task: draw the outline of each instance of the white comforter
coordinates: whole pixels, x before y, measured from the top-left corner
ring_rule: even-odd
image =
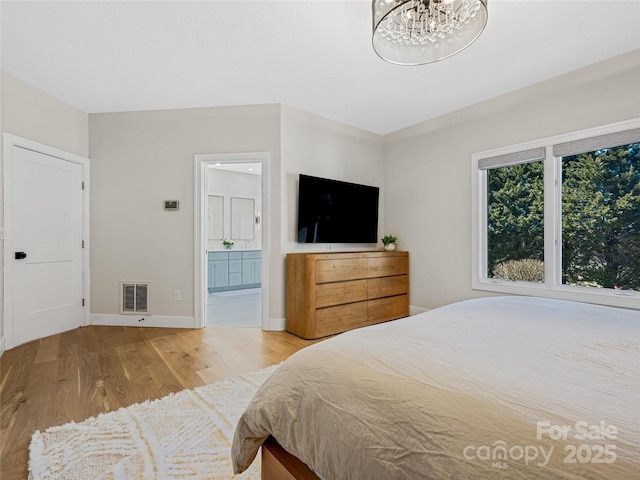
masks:
[[[232,452],[236,472],[246,469],[269,434],[327,480],[349,479],[532,478],[637,478],[640,471],[640,312],[548,299],[524,297],[494,297],[457,303],[404,319],[351,331],[301,350],[284,362],[259,390],[237,425]]]

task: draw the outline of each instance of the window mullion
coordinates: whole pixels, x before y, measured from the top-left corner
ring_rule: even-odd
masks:
[[[551,188],[548,193],[549,198],[552,205],[552,214],[549,218],[550,241],[553,254],[553,261],[550,267],[550,287],[556,288],[562,285],[562,246],[563,242],[562,233],[562,225],[563,221],[562,216],[562,164],[561,157],[555,157],[553,150],[553,146],[547,147],[547,162],[549,163],[552,176]]]
[[[478,170],[479,180],[479,190],[480,188],[479,208],[478,212],[480,223],[479,235],[478,239],[479,243],[479,252],[483,252],[479,256],[479,264],[478,266],[481,279],[487,279],[487,267],[488,263],[487,254],[487,248],[488,244],[487,235],[488,222],[487,217],[487,174],[486,170]]]
[[[552,288],[556,285],[556,281],[558,269],[557,251],[556,247],[557,239],[556,219],[558,213],[557,208],[556,191],[557,179],[552,147],[546,147],[545,151],[544,170],[544,251],[545,279],[544,283],[546,288]]]

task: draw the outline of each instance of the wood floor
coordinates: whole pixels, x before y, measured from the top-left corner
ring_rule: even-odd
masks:
[[[155,328],[87,326],[28,343],[5,352],[0,359],[0,479],[27,479],[28,447],[33,432],[73,421],[79,422],[96,415],[150,399],[160,398],[170,393],[211,383],[233,375],[251,371],[281,362],[298,350],[316,342],[302,339],[285,332],[264,332],[259,329],[220,327],[191,330]]]

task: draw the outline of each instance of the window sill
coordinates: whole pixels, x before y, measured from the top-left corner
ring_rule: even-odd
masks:
[[[591,287],[578,287],[560,286],[552,288],[545,285],[526,282],[516,282],[504,280],[487,279],[482,281],[475,281],[472,286],[473,290],[501,293],[542,297],[559,299],[640,310],[640,292],[624,290],[620,291],[613,291],[609,289],[595,289]]]

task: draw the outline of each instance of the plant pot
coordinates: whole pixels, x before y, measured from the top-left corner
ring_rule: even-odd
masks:
[[[396,244],[394,243],[390,243],[386,245],[385,244],[384,249],[386,251],[395,251],[396,249]]]

